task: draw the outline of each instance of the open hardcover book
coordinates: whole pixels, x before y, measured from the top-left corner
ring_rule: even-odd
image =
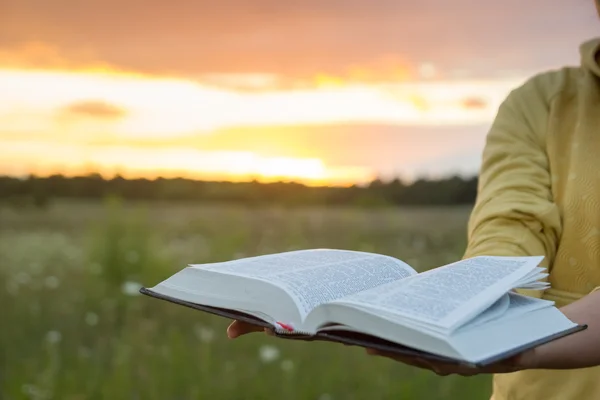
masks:
[[[549,284],[542,281],[548,274],[538,266],[544,257],[474,257],[420,273],[402,261],[388,256],[355,251],[317,249],[288,252],[201,265],[190,265],[153,287],[141,289],[141,293],[225,317],[238,319],[273,329],[278,337],[309,340],[325,340],[357,345],[435,360],[474,366],[483,366],[517,354],[527,349],[586,328],[569,321],[550,301],[516,294],[513,289],[545,290]]]

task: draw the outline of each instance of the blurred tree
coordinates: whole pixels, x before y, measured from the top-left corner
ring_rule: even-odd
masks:
[[[31,176],[23,178],[0,176],[0,201],[30,198],[36,206],[46,206],[51,198],[77,198],[100,199],[112,196],[130,200],[174,200],[243,203],[250,205],[277,204],[291,206],[318,204],[325,205],[358,205],[371,207],[393,205],[446,205],[473,204],[477,190],[477,177],[464,178],[457,176],[440,179],[431,179],[421,178],[408,185],[398,178],[386,182],[379,178],[374,180],[365,186],[354,185],[349,187],[311,187],[298,183],[289,182],[261,183],[254,181],[241,183],[201,181],[179,178],[168,179],[160,178],[154,180],[142,179],[127,179],[119,175],[107,180],[97,173],[84,176],[74,177],[55,175],[47,177],[39,177]]]

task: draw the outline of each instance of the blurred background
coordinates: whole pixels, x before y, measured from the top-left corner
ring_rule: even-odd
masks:
[[[316,399],[488,399],[490,378],[438,377],[431,373],[368,356],[358,349],[319,343],[284,343],[258,335],[230,342],[224,337],[227,321],[137,295],[140,286],[152,286],[189,263],[201,263],[302,248],[327,247],[372,251],[395,256],[423,271],[458,259],[465,248],[466,222],[476,193],[477,169],[487,130],[503,97],[533,74],[579,62],[578,44],[597,35],[600,26],[592,1],[541,0],[519,1],[289,0],[147,1],[1,0],[0,5],[0,399]]]

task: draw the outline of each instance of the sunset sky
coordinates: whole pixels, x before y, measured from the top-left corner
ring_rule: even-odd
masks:
[[[9,175],[100,172],[108,176],[117,173],[130,177],[182,176],[206,179],[291,179],[313,184],[346,184],[397,175],[405,177],[476,172],[485,135],[500,102],[508,92],[536,72],[579,63],[578,44],[600,34],[600,26],[592,0],[506,0],[501,2],[470,0],[301,0],[182,0],[171,2],[155,0],[106,0],[98,3],[69,0],[1,0],[0,5],[0,173]]]

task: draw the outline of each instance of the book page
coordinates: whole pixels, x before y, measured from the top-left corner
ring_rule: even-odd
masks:
[[[495,303],[489,308],[459,329],[458,331],[462,331],[475,328],[485,323],[496,320],[507,320],[523,314],[529,312],[542,308],[552,306],[554,302],[546,300],[524,296],[516,293],[508,293]]]
[[[355,251],[318,249],[320,250],[303,250],[243,259],[222,263],[191,266],[191,267],[267,281],[284,289],[294,300],[302,316],[306,316],[316,306],[339,298],[384,284],[403,279],[416,274],[414,270],[402,261],[387,256]]]
[[[538,265],[543,257],[476,257],[425,272],[400,282],[388,284],[343,298],[339,302],[395,313],[402,316],[449,330],[454,329],[471,319],[491,305],[512,289],[514,284]]]

